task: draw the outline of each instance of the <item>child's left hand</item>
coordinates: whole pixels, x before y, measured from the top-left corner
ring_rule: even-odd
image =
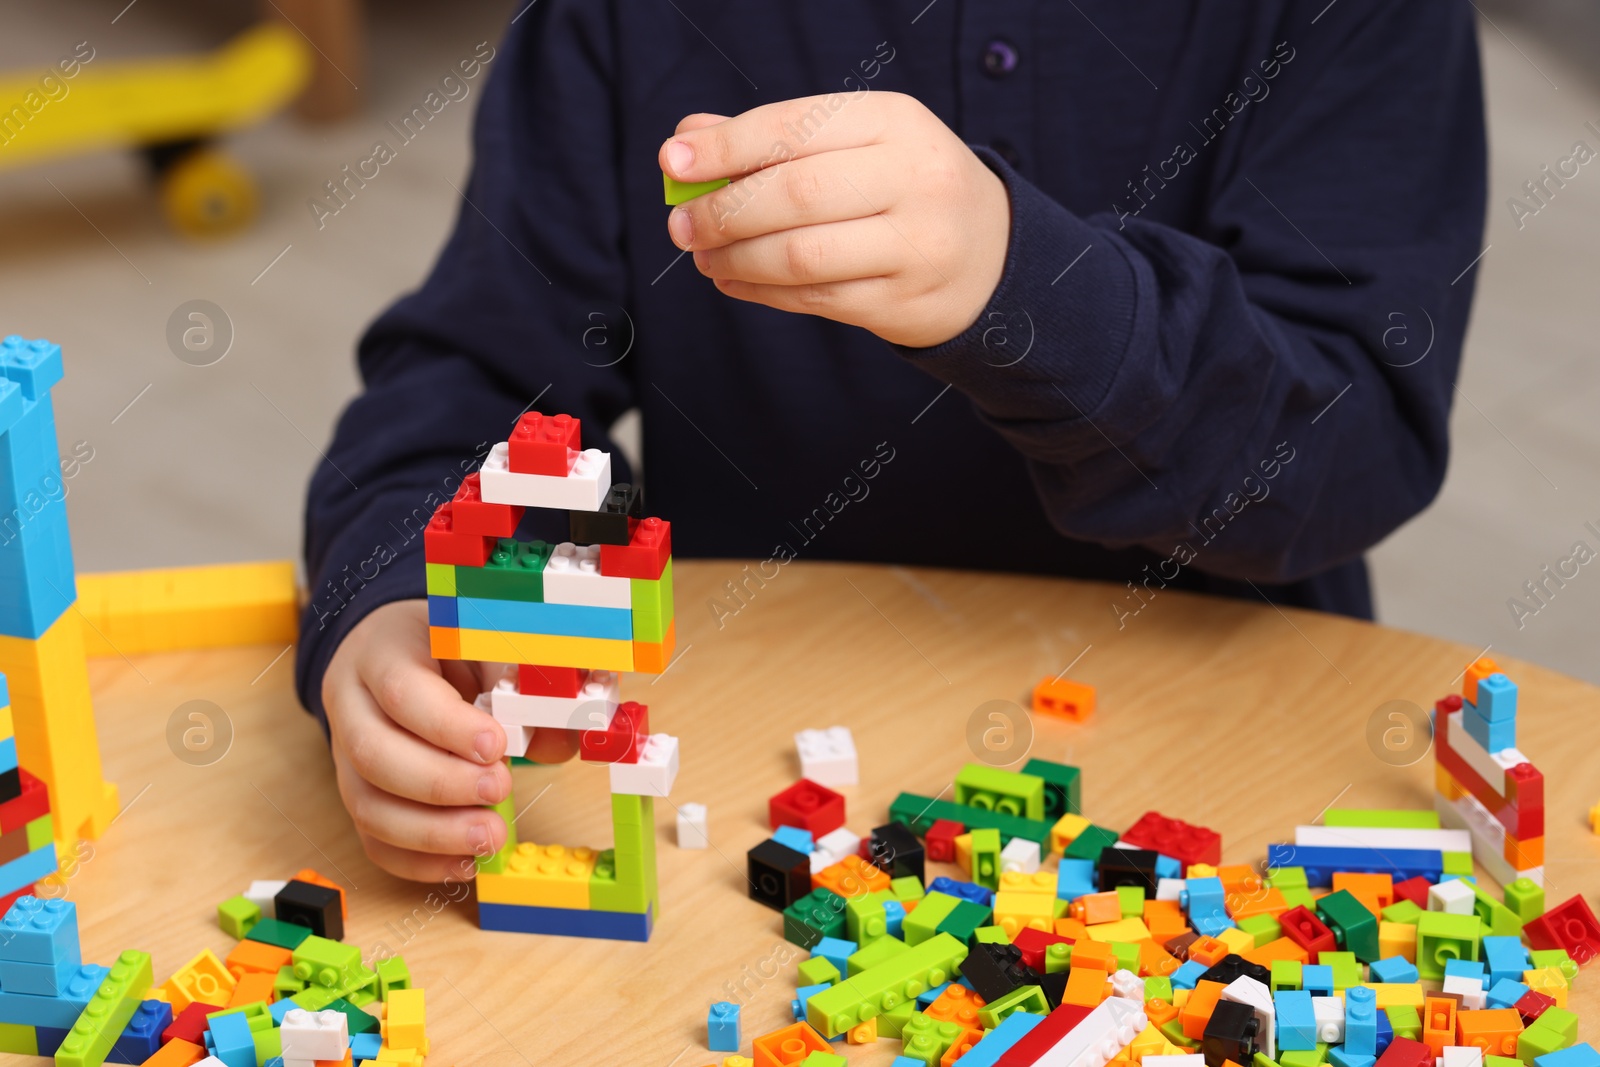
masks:
[[[818,315],[864,327],[886,340],[911,347],[931,347],[955,337],[976,321],[1000,280],[1009,241],[1010,204],[1003,182],[923,104],[904,94],[872,91],[805,98],[761,106],[733,118],[697,114],[685,118],[658,154],[663,171],[678,181],[697,182],[742,175],[731,184],[678,206],[669,215],[668,230],[678,247],[693,250],[697,267],[727,295],[784,310]]]

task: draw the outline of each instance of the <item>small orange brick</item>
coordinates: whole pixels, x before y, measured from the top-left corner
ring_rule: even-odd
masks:
[[[1071,721],[1084,722],[1092,716],[1095,709],[1095,689],[1091,686],[1071,681],[1046,677],[1037,684],[1032,693],[1032,708],[1033,712],[1065,718]]]

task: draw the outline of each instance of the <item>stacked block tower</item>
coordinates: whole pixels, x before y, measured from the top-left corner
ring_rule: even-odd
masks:
[[[1523,877],[1542,887],[1544,870],[1544,776],[1516,747],[1517,687],[1488,657],[1474,662],[1465,673],[1462,693],[1450,695],[1436,703],[1434,715],[1436,766],[1436,807],[1444,824],[1471,832],[1475,858],[1503,886]]]
[[[20,766],[6,681],[0,674],[0,769],[0,832],[0,915],[20,897],[28,893],[35,883],[57,871],[57,860],[47,792],[43,783]],[[0,989],[4,989],[4,977],[0,974]]]
[[[87,674],[82,622],[75,610],[76,591],[64,486],[50,392],[64,374],[60,346],[13,336],[0,341],[0,672],[8,676],[18,761],[42,781],[47,791],[57,855],[70,857],[78,840],[98,838],[119,809],[116,788],[103,780]]]
[[[654,799],[668,796],[678,768],[678,739],[649,732],[648,708],[618,698],[621,671],[664,672],[674,647],[670,523],[644,515],[641,489],[611,480],[610,455],[596,449],[581,450],[579,419],[529,412],[520,417],[508,440],[495,445],[477,472],[467,477],[453,500],[439,506],[424,534],[431,647],[435,657],[509,664],[503,678],[478,700],[505,728],[510,756],[524,754],[536,729],[573,731],[583,760],[608,764],[615,844],[607,850],[516,841],[513,798],[496,808],[507,824],[507,843],[499,853],[478,861],[479,924],[482,929],[646,941],[659,910],[654,837]],[[513,536],[529,507],[565,511],[571,540],[555,545]]]

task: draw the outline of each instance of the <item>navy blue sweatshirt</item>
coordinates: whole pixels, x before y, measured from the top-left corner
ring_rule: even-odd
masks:
[[[612,449],[606,427],[631,407],[642,409],[647,510],[671,520],[677,555],[861,560],[1109,579],[1106,615],[1126,627],[1160,588],[1198,589],[1369,617],[1372,603],[1361,554],[1431,501],[1447,469],[1447,422],[1485,214],[1485,138],[1474,20],[1462,0],[1182,0],[1153,8],[1120,0],[806,0],[539,0],[520,14],[491,60],[475,123],[475,160],[455,230],[426,283],[380,316],[359,345],[365,391],[349,405],[309,489],[305,536],[312,595],[297,656],[300,697],[318,714],[325,664],[351,626],[379,604],[425,594],[420,527],[527,406],[581,417],[584,446]],[[972,146],[1007,185],[1013,214],[1008,257],[992,302],[968,331],[933,349],[899,349],[860,329],[724,298],[669,241],[656,151],[681,118],[815,94],[880,91],[913,94]],[[614,478],[631,474],[613,450]]]

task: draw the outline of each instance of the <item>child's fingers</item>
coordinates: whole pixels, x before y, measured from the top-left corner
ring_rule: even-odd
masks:
[[[792,161],[758,172],[677,206],[668,216],[668,231],[679,248],[715,248],[746,238],[809,224],[852,220],[885,212],[899,203],[904,185],[903,170],[893,151],[883,146],[871,146]]]
[[[877,92],[807,97],[761,106],[724,121],[674,135],[663,144],[657,156],[662,170],[677,181],[700,182],[746,174],[788,159],[879,142],[885,137],[896,115],[907,114],[909,97]]]
[[[710,113],[696,113],[687,116],[678,123],[674,133],[683,133],[713,125],[727,120],[728,116]]]
[[[415,736],[391,720],[359,682],[346,683],[339,694],[341,713],[335,740],[361,778],[390,793],[437,806],[464,806],[496,803],[510,791],[509,771],[499,762],[484,766],[441,750]]]
[[[386,713],[401,726],[439,748],[482,764],[495,763],[504,755],[505,733],[492,716],[463,699],[454,684],[445,679],[424,645],[417,644],[363,658],[358,664],[358,675]]]
[[[362,843],[367,856],[379,867],[400,878],[423,883],[452,885],[469,881],[474,877],[475,868],[468,857],[436,855],[398,847],[362,834]]]
[[[905,258],[903,241],[882,219],[858,219],[852,221],[809,226],[754,237],[723,247],[693,253],[697,268],[708,277],[771,285],[796,286],[877,277],[892,274]]]
[[[805,285],[771,285],[732,280],[718,280],[717,287],[725,295],[791,312],[824,316],[845,323],[870,328],[879,309],[887,305],[890,298],[888,278],[864,278],[855,280]]]
[[[362,833],[397,847],[438,855],[461,856],[485,854],[498,850],[505,840],[504,821],[491,810],[481,807],[440,808],[418,803],[383,791],[357,775],[346,757],[335,755],[336,763],[343,762],[346,767],[340,777],[341,793],[357,827]]]

